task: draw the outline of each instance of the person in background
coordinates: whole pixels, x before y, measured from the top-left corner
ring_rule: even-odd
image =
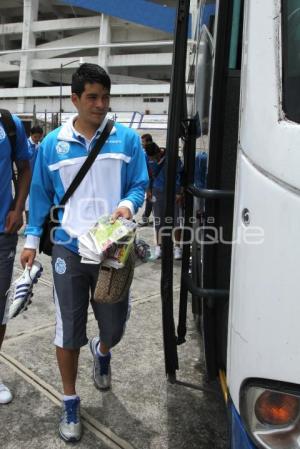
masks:
[[[146,152],[145,152],[146,156],[149,180],[149,185],[147,190],[146,193],[145,208],[142,217],[141,221],[138,224],[139,227],[143,227],[153,223],[149,220],[152,210],[152,203],[151,199],[152,183],[152,163],[149,159]],[[152,135],[148,133],[141,135],[141,137],[142,145],[144,149],[145,150],[145,146],[149,143],[153,143]]]
[[[34,167],[36,160],[38,151],[43,135],[43,129],[39,126],[33,126],[30,131],[30,137],[28,138],[28,142],[30,157],[30,163],[31,173],[33,173]],[[25,208],[26,222],[28,225],[29,219],[29,195],[28,194],[25,204]]]
[[[165,151],[155,143],[152,142],[145,145],[145,150],[149,159],[153,163],[151,200],[153,205],[154,221],[155,225],[156,237],[155,258],[161,258],[161,240],[160,231],[163,225],[165,198],[164,200],[165,186]],[[174,260],[180,260],[182,257],[182,250],[180,246],[181,234],[180,211],[180,207],[182,203],[182,188],[181,183],[183,166],[180,159],[178,157],[176,179],[176,193],[174,215],[174,224],[176,228],[175,233]]]
[[[5,336],[7,319],[6,311],[8,298],[7,293],[9,289],[11,281],[18,237],[17,232],[21,227],[23,223],[23,214],[25,201],[29,189],[31,174],[29,162],[30,157],[25,129],[21,121],[16,115],[12,115],[16,128],[16,147],[14,153],[14,163],[17,169],[16,188],[16,193],[14,199],[12,189],[12,159],[13,149],[0,118],[0,227],[0,349]],[[3,384],[0,379],[0,404],[4,404],[8,403],[13,399],[12,394],[8,387]]]
[[[29,150],[31,156],[30,163],[31,169],[33,173],[33,171],[37,156],[38,151],[43,135],[43,129],[39,126],[33,126],[30,131],[30,136],[28,140]]]
[[[153,139],[151,134],[147,133],[141,136],[141,140],[143,148],[145,149],[145,145],[149,143],[153,142]]]

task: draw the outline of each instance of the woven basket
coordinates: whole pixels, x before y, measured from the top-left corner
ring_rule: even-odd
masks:
[[[110,304],[119,302],[125,299],[133,279],[135,260],[134,248],[129,253],[126,263],[124,267],[118,269],[102,265],[100,267],[98,279],[95,289],[94,296],[94,301],[98,303],[110,303]]]

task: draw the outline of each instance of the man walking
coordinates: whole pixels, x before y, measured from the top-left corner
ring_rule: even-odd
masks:
[[[80,348],[88,342],[86,334],[87,311],[90,299],[99,328],[99,335],[89,341],[94,363],[93,375],[95,386],[101,390],[109,389],[111,384],[110,349],[118,343],[122,337],[129,310],[128,297],[116,304],[103,304],[95,303],[89,293],[94,291],[100,265],[83,264],[79,255],[77,237],[90,229],[101,215],[109,213],[113,215],[114,219],[121,216],[129,220],[142,204],[148,182],[147,167],[139,136],[131,129],[115,123],[109,137],[83,180],[59,214],[60,227],[55,233],[55,243],[52,255],[52,263],[54,282],[54,295],[56,310],[56,330],[54,343],[64,391],[63,414],[59,426],[60,436],[67,441],[77,441],[81,438],[82,430],[80,420],[80,399],[76,391],[76,380]],[[61,199],[98,138],[105,128],[110,100],[110,78],[102,68],[95,64],[82,64],[72,76],[72,101],[78,112],[70,121],[46,136],[39,149],[30,192],[30,220],[25,232],[27,239],[21,258],[22,265],[33,263],[39,243],[43,223],[52,205],[58,205]]]
[[[28,149],[27,138],[22,122],[17,116],[13,115],[11,118],[14,124],[16,138],[14,147],[7,134],[3,118],[0,118],[0,226],[0,350],[2,345],[6,330],[7,314],[6,315],[7,303],[7,294],[11,281],[17,242],[17,232],[21,227],[23,223],[23,213],[25,201],[29,187],[31,175],[29,161],[30,157]],[[0,379],[0,404],[4,404],[9,403],[12,399],[12,394],[7,386],[6,387]],[[17,169],[17,179],[15,185],[15,194],[14,199],[12,193],[12,182],[13,172],[12,163],[13,159]]]

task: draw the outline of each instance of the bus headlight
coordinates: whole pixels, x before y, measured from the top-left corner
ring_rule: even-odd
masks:
[[[244,387],[241,394],[240,407],[241,415],[250,436],[256,444],[258,443],[260,448],[271,449],[300,449],[300,394],[297,392],[273,388],[266,388],[252,385]]]
[[[277,426],[285,426],[289,425],[293,423],[297,417],[299,413],[299,400],[297,397],[286,394],[279,393],[274,391],[265,391],[257,398],[255,405],[255,414],[259,422],[263,424],[267,424]]]

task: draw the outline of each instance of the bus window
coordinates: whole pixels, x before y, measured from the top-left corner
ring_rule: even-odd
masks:
[[[207,0],[203,2],[201,7],[199,11],[200,11],[199,20],[200,25],[199,29],[201,29],[203,25],[206,25],[212,37],[214,33],[215,15],[216,1],[214,0]]]
[[[283,63],[283,109],[288,119],[300,123],[300,39],[300,11],[299,0],[282,0],[282,25],[283,55],[282,59]]]
[[[229,69],[240,70],[241,66],[241,48],[240,48],[242,40],[243,11],[244,5],[244,0],[234,0],[233,3],[232,31],[231,36],[230,48],[229,65]]]
[[[201,136],[201,151],[208,151],[209,144],[208,139],[209,122],[210,102],[211,88],[213,76],[214,46],[214,22],[216,5],[216,1],[204,1],[200,10],[199,22],[201,25],[199,32],[198,39],[195,87],[194,114],[198,113]]]

